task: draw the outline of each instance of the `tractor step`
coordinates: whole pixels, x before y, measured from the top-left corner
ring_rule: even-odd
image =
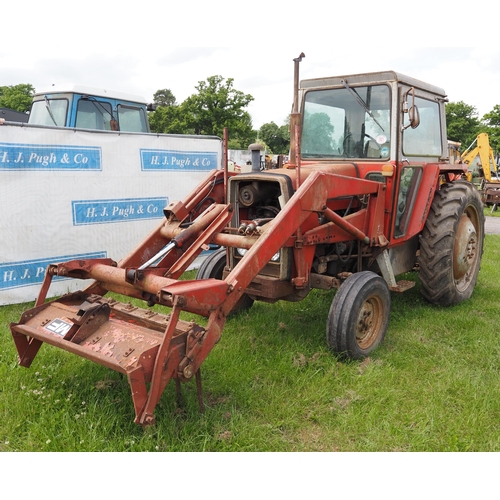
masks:
[[[10,325],[21,365],[26,367],[30,366],[42,343],[47,343],[78,355],[126,375],[131,386],[136,412],[136,420],[140,420],[144,408],[149,399],[147,385],[156,377],[161,380],[162,387],[172,378],[186,380],[185,376],[178,372],[180,362],[184,359],[188,350],[205,332],[204,328],[193,323],[181,320],[175,315],[175,328],[169,327],[173,315],[158,313],[97,295],[89,295],[82,292],[77,292],[26,311],[22,316],[19,323]]]
[[[399,280],[401,281],[397,281],[395,286],[391,286],[389,287],[391,291],[398,292],[404,292],[414,287],[415,286],[415,282],[414,281],[406,280]]]

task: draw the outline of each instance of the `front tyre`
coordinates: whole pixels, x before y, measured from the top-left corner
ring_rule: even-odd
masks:
[[[443,306],[452,306],[470,298],[477,281],[483,251],[485,218],[483,205],[478,191],[471,183],[459,180],[452,183],[443,184],[436,193],[425,225],[420,237],[420,250],[418,260],[422,294],[430,303]]]
[[[390,314],[391,300],[389,288],[384,279],[369,270],[350,275],[340,287],[335,296],[330,309],[328,317],[326,337],[329,348],[336,353],[349,358],[358,359],[368,356],[383,340],[387,329]]]

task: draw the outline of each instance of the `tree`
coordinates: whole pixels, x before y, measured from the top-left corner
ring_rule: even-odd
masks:
[[[333,153],[334,149],[337,145],[333,143],[332,138],[334,130],[334,126],[331,122],[330,117],[325,113],[307,113],[306,111],[304,118],[305,123],[303,127],[305,131],[302,137],[302,142],[301,147],[302,151],[329,154]]]
[[[199,92],[188,97],[181,105],[185,114],[188,127],[197,135],[201,134],[222,136],[225,126],[231,133],[231,130],[248,132],[248,128],[252,129],[250,115],[243,109],[254,99],[250,94],[246,94],[233,88],[234,79],[230,78],[225,79],[219,75],[209,77],[206,81],[199,81],[196,88]]]
[[[230,129],[228,126],[228,137],[229,135],[228,146],[229,149],[247,149],[249,145],[256,142],[258,134],[257,130],[253,130],[251,117],[248,112],[244,112],[241,117],[241,119],[233,123]]]
[[[0,86],[0,107],[9,108],[21,112],[25,112],[30,110],[33,96],[35,92],[35,88],[30,84],[20,84],[12,86]]]
[[[211,135],[222,137],[224,128],[228,127],[229,137],[229,148],[234,149],[245,149],[256,140],[257,132],[252,129],[252,122],[250,114],[244,109],[254,98],[250,95],[234,89],[232,78],[225,79],[220,76],[213,76],[204,81],[200,81],[196,87],[198,93],[192,95],[179,105],[175,103],[175,98],[169,89],[158,90],[154,95],[154,101],[158,105],[157,109],[149,114],[149,118],[151,130],[156,133]]]
[[[169,105],[167,106],[160,106],[154,111],[149,113],[148,117],[150,125],[151,131],[155,133],[178,134],[186,134],[186,125],[182,115],[182,111],[179,105]]]
[[[149,113],[148,115],[151,131],[157,133],[183,134],[184,132],[185,125],[182,120],[182,116],[179,107],[176,102],[176,99],[170,89],[159,89],[153,96],[153,101],[157,106],[155,111]]]
[[[289,152],[290,140],[289,126],[286,124],[279,127],[274,121],[269,123],[263,124],[259,130],[259,137],[267,146],[272,154],[286,154]]]
[[[465,150],[475,139],[480,131],[480,121],[478,117],[476,108],[473,106],[465,104],[462,100],[456,103],[452,102],[446,105],[447,138],[452,141],[456,141],[462,143],[462,150]]]
[[[171,106],[176,105],[176,99],[172,92],[168,89],[161,89],[156,92],[153,97],[153,102],[158,106]]]
[[[495,152],[500,152],[500,105],[495,105],[493,110],[483,116],[482,121],[484,126],[481,131],[487,133],[489,137],[489,141],[490,145]]]

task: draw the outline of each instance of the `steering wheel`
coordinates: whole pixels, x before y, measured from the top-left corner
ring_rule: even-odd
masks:
[[[368,148],[370,144],[370,141],[372,141],[376,146],[379,152],[379,157],[380,157],[382,146],[379,142],[371,136],[367,134],[364,134],[365,137],[368,137],[369,141],[364,145],[364,156],[367,157],[368,157],[367,152],[368,154]]]
[[[344,138],[343,143],[343,152],[349,157],[354,157],[357,155],[355,154],[351,154],[347,153],[346,148],[347,143],[348,139],[352,138],[352,133],[348,133]],[[377,142],[373,137],[366,133],[363,134],[363,139],[366,137],[374,143],[376,144],[378,149],[381,150],[381,145],[377,143]],[[368,143],[365,143],[367,144],[363,146],[362,154],[366,157],[366,151]],[[361,153],[359,156],[362,157]]]

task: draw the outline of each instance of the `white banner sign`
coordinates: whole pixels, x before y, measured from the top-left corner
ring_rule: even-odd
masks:
[[[118,261],[132,251],[163,219],[163,208],[170,202],[182,199],[200,183],[210,170],[222,168],[222,140],[213,137],[118,133],[35,127],[5,124],[0,126],[0,305],[33,301],[38,294],[48,264],[83,258],[109,258]],[[53,296],[80,289],[86,284],[79,281],[55,277],[50,291]]]

